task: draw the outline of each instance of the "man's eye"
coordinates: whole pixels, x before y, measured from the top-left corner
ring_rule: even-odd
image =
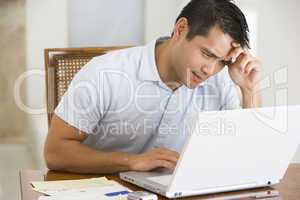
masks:
[[[224,66],[226,65],[226,61],[220,61],[220,63],[223,67]]]
[[[204,56],[208,58],[212,57],[206,53],[207,52],[201,51]]]
[[[231,61],[227,61],[223,60],[224,61],[220,61],[221,64],[225,66],[225,65],[228,66],[233,63]]]

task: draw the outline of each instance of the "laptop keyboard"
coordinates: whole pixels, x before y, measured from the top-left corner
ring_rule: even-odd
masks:
[[[165,175],[159,176],[149,177],[148,179],[154,182],[158,183],[162,185],[168,186],[169,185],[171,181],[172,176],[171,174],[169,175]]]

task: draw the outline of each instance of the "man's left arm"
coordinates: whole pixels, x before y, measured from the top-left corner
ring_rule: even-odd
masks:
[[[228,65],[229,70],[229,74],[232,80],[235,84],[239,86],[241,92],[242,98],[242,108],[248,108],[261,107],[262,102],[261,98],[260,89],[259,83],[261,75],[261,63],[259,59],[250,54],[250,52],[242,48],[241,48],[239,44],[233,43],[233,49],[227,58],[232,60],[232,64]]]
[[[259,89],[259,87],[257,87],[257,89],[249,91],[248,90],[244,90],[244,92],[241,88],[242,100],[242,107],[245,108],[256,108],[261,107],[262,103],[262,100],[261,95]]]

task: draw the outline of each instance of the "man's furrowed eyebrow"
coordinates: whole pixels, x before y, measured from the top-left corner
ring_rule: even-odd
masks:
[[[219,57],[212,52],[208,49],[204,47],[202,49],[208,54],[213,57],[220,59],[220,57]]]
[[[208,49],[204,47],[203,49],[202,47],[203,52],[204,50],[206,54],[208,54],[213,57],[217,59],[222,59],[220,58],[213,53]],[[221,61],[223,64],[228,66],[228,65],[232,64],[232,63],[231,59],[230,61],[222,60]]]

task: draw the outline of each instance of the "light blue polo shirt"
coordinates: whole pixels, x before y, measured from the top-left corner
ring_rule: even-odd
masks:
[[[88,134],[87,139],[83,142],[88,146],[103,151],[119,151],[131,153],[140,153],[156,147],[164,147],[180,151],[186,139],[190,127],[186,126],[197,112],[232,109],[240,108],[240,101],[236,86],[229,77],[227,66],[221,72],[202,83],[196,89],[190,89],[185,86],[181,86],[178,90],[173,91],[164,84],[161,79],[158,72],[155,60],[155,47],[158,40],[154,40],[145,46],[130,48],[116,51],[100,56],[94,58],[76,74],[69,87],[55,110],[56,115],[72,126]]]

